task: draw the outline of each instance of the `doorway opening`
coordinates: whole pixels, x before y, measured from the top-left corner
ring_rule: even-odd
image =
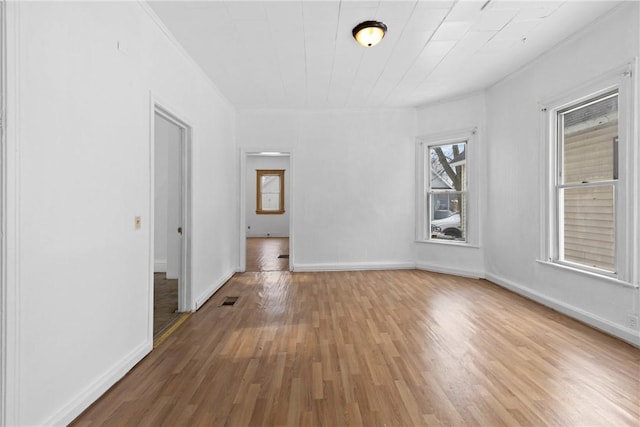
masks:
[[[287,152],[258,152],[244,154],[242,171],[243,195],[241,199],[243,216],[241,239],[241,271],[254,272],[279,271],[287,271],[291,270],[292,249],[290,244],[291,232],[291,182],[292,178],[291,155]]]
[[[189,229],[190,195],[190,127],[161,107],[155,104],[154,113],[153,171],[153,244],[152,248],[153,270],[153,307],[152,335],[155,340],[171,329],[181,318],[183,313],[191,311]]]

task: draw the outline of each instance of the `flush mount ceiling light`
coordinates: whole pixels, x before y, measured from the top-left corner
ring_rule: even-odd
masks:
[[[384,36],[387,30],[387,26],[383,23],[378,21],[365,21],[353,28],[352,35],[359,44],[365,47],[370,47],[374,46],[380,42]]]

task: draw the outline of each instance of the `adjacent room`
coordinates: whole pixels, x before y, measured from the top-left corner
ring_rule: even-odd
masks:
[[[246,202],[245,206],[246,224],[246,272],[289,271],[290,247],[290,216],[289,212],[290,200],[289,193],[291,186],[289,182],[291,178],[290,169],[290,157],[289,153],[271,152],[261,152],[257,153],[247,153],[245,166],[246,176],[244,191]]]
[[[297,426],[502,425],[637,426],[640,421],[640,185],[639,107],[640,3],[636,1],[516,0],[57,1],[37,2],[1,0],[0,15],[0,426],[171,425]]]

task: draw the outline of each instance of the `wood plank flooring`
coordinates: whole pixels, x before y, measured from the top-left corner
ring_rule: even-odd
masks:
[[[639,426],[640,414],[640,350],[485,281],[411,270],[405,271],[297,273],[245,273],[234,276],[213,298],[124,378],[73,423],[77,426],[259,426],[322,426],[507,425]],[[235,306],[220,306],[226,296],[240,296]]]
[[[272,237],[262,238],[258,237],[246,238],[246,272],[253,272],[282,271],[289,271],[289,258],[279,258],[280,255],[289,255],[289,237],[282,238]]]
[[[158,337],[174,323],[181,315],[178,311],[178,279],[166,279],[166,273],[154,273],[154,293],[153,332],[154,338]]]

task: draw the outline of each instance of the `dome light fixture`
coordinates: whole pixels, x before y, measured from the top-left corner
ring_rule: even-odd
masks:
[[[384,36],[387,30],[387,26],[383,23],[378,21],[366,21],[359,24],[353,28],[352,33],[355,40],[361,45],[365,47],[370,47],[374,46],[380,42]]]

